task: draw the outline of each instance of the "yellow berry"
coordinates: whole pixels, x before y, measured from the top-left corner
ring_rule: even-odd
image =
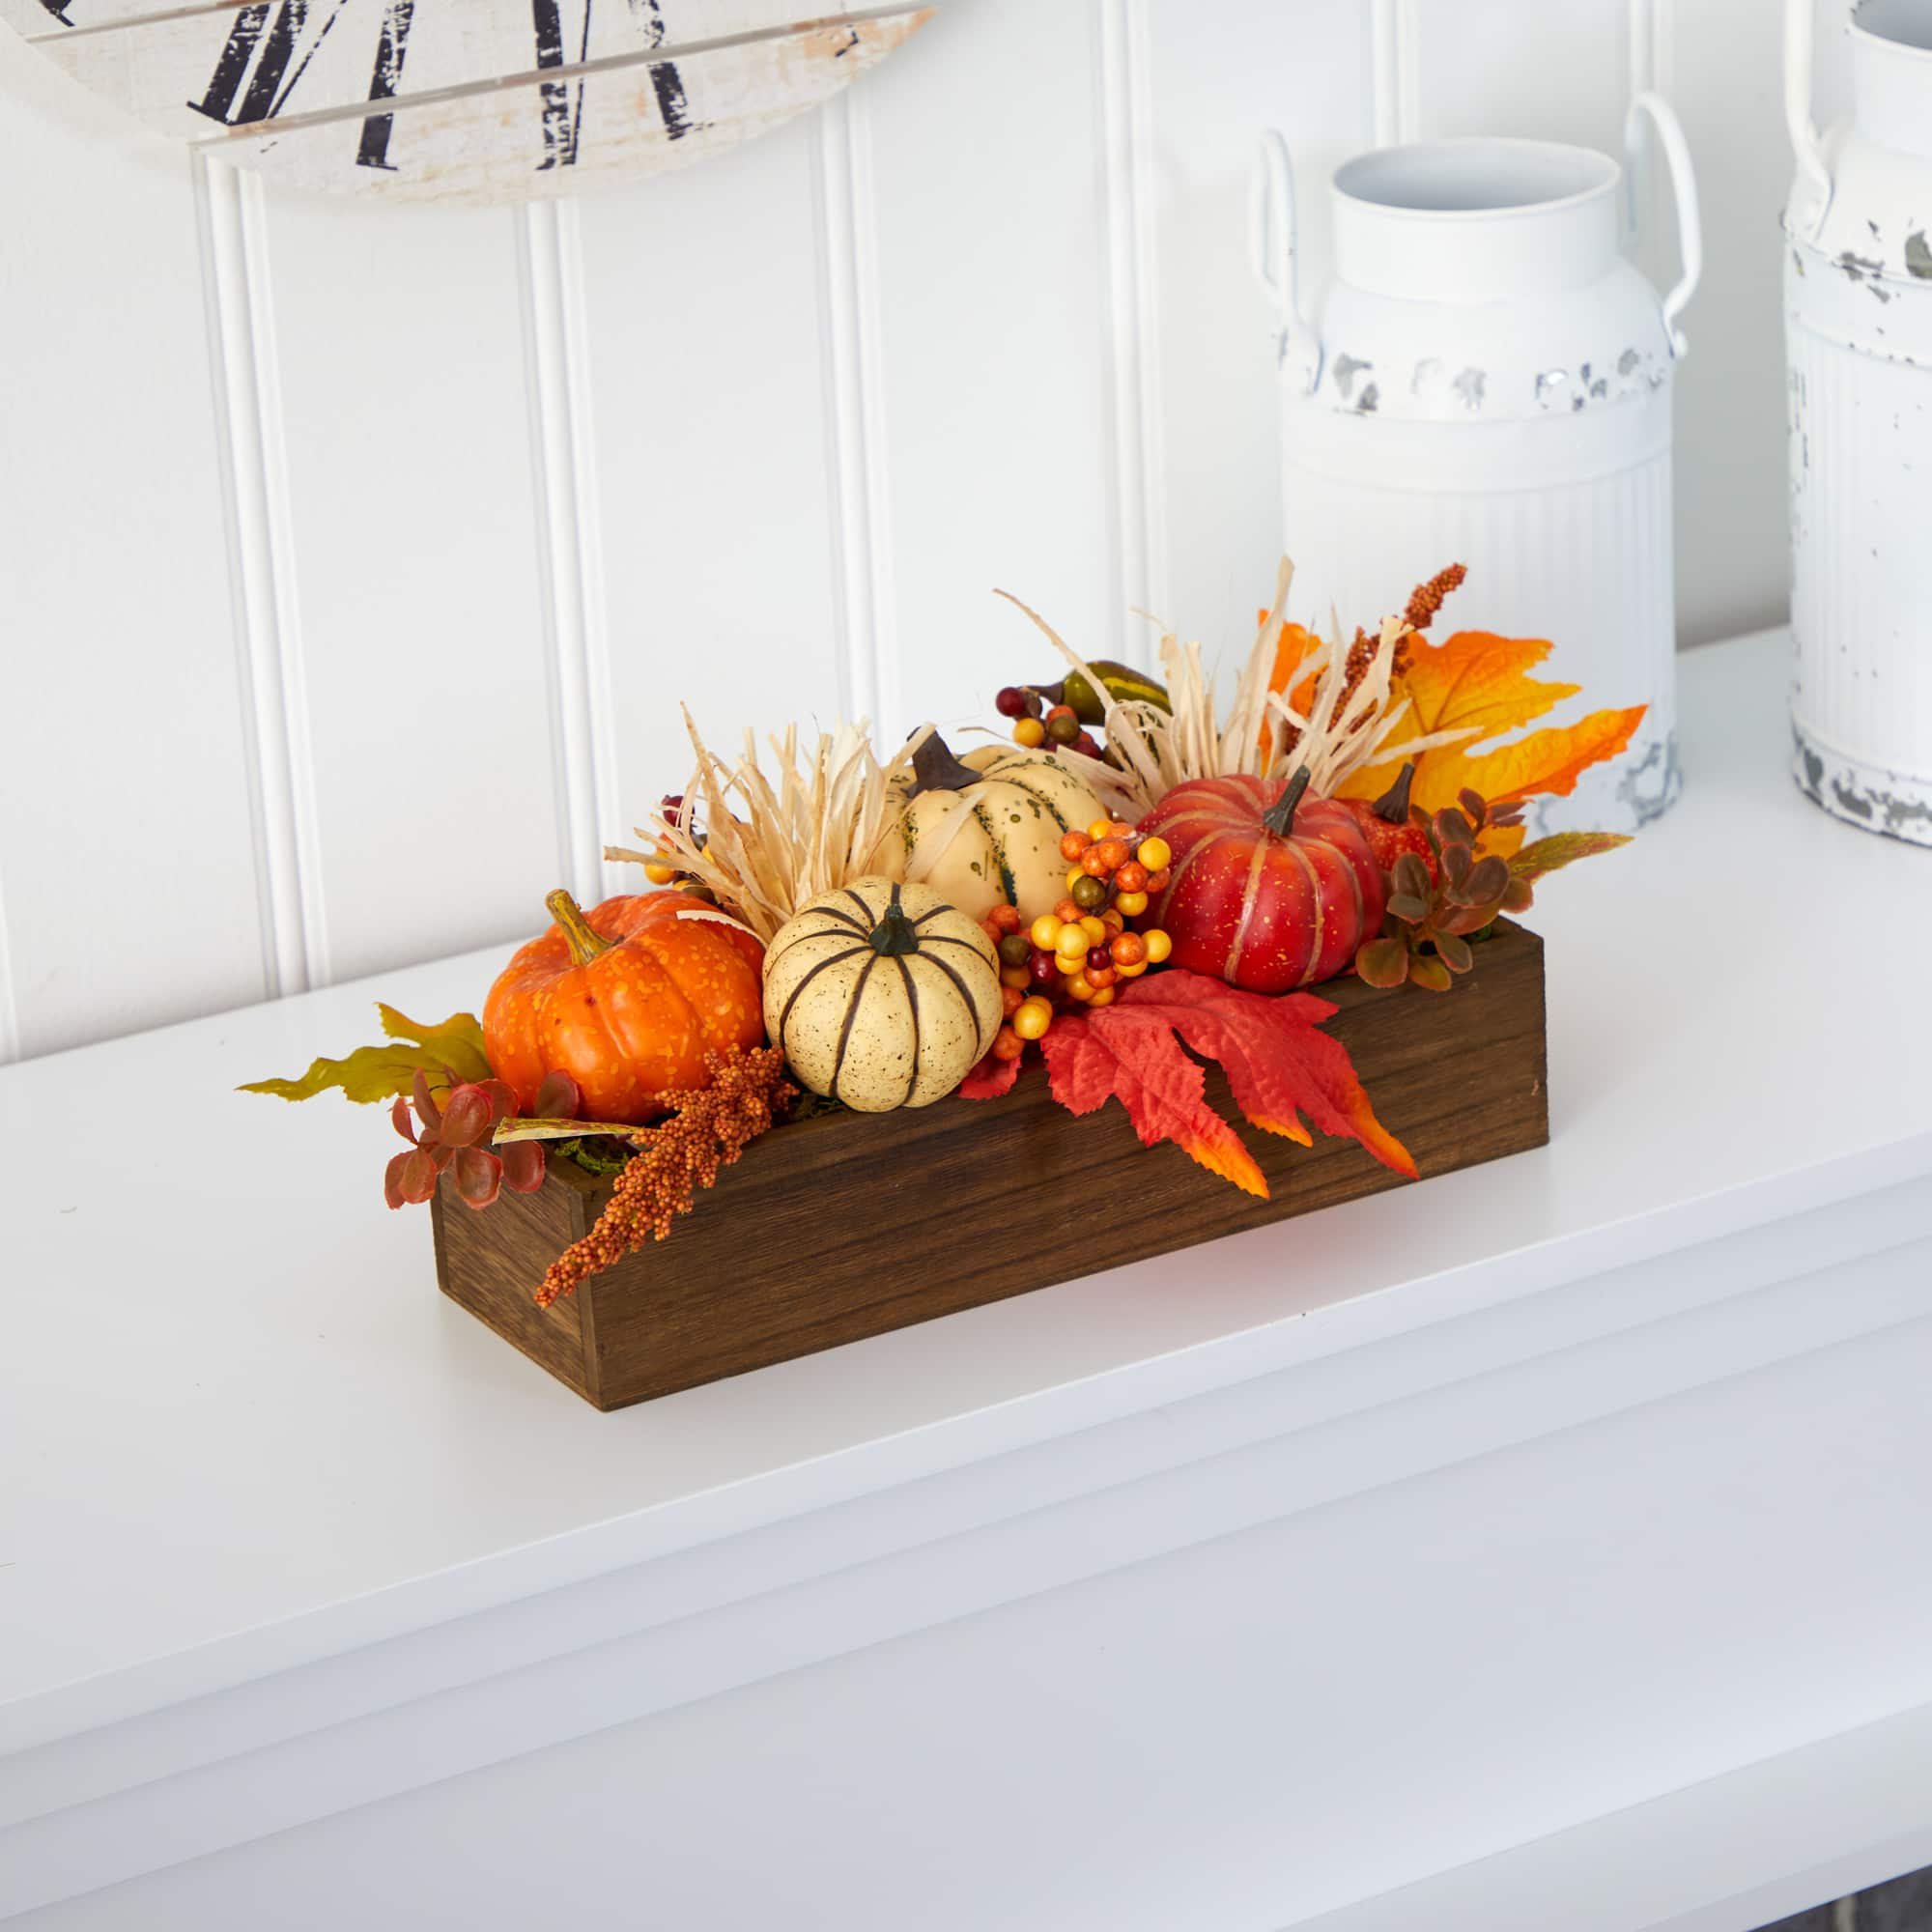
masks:
[[[1117,970],[1121,978],[1128,980],[1140,977],[1149,970],[1150,960],[1143,959],[1131,964],[1117,965]]]
[[[1097,992],[1081,973],[1068,978],[1064,983],[1064,989],[1069,997],[1084,1003],[1094,1001],[1097,996]]]
[[[1172,856],[1170,845],[1156,836],[1142,840],[1135,854],[1136,860],[1151,873],[1162,869],[1170,864]]]
[[[1168,959],[1172,951],[1172,941],[1167,932],[1154,928],[1142,934],[1147,951],[1147,958],[1150,963],[1161,963]]]
[[[1031,1040],[1040,1038],[1050,1028],[1054,1011],[1049,1002],[1036,996],[1025,1001],[1012,1016],[1010,1024],[1022,1039]]]
[[[1042,744],[1046,735],[1043,724],[1038,718],[1023,717],[1015,723],[1012,732],[1013,741],[1027,749],[1037,748]]]
[[[1084,971],[1088,951],[1084,946],[1077,952],[1068,950],[1057,952],[1055,957],[1056,967],[1063,976],[1071,977]]]
[[[1086,830],[1090,841],[1096,841],[1110,836],[1111,821],[1105,818],[1094,820]]]
[[[1112,1004],[1117,996],[1117,987],[1111,985],[1093,991],[1089,1003],[1092,1008],[1098,1009]]]
[[[677,875],[673,867],[648,862],[643,868],[646,879],[654,886],[663,887],[670,885]]]
[[[1149,903],[1149,895],[1144,892],[1117,894],[1115,903],[1121,912],[1129,916],[1137,916],[1145,912]]]
[[[1032,944],[1036,949],[1045,952],[1055,951],[1065,923],[1052,914],[1044,914],[1032,923],[1029,936]]]
[[[1108,943],[1110,935],[1103,920],[1096,915],[1087,914],[1078,923],[1079,928],[1085,937],[1090,948],[1103,946]]]
[[[1001,984],[1011,987],[1024,987],[1030,983],[1030,971],[1026,965],[1009,967],[1003,966],[1000,972]]]
[[[1067,872],[1065,879],[1066,889],[1070,893],[1073,887],[1078,880],[1086,875],[1083,867],[1076,866]]]

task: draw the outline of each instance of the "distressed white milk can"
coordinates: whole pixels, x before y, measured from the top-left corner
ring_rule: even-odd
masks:
[[[1932,846],[1932,0],[1863,0],[1850,12],[1852,113],[1821,139],[1810,115],[1813,0],[1788,0],[1786,63],[1787,111],[1799,170],[1785,218],[1796,672],[1792,700],[1797,780],[1825,810],[1856,825]]]
[[[1584,694],[1544,722],[1564,723],[1589,709],[1647,703],[1651,709],[1626,755],[1584,774],[1573,797],[1540,802],[1538,832],[1579,827],[1630,830],[1665,810],[1680,788],[1674,738],[1674,595],[1671,498],[1672,369],[1686,343],[1676,325],[1699,279],[1701,248],[1694,186],[1685,141],[1667,105],[1646,94],[1632,106],[1626,142],[1634,151],[1649,119],[1670,162],[1684,262],[1681,280],[1663,299],[1622,251],[1633,226],[1619,161],[1586,147],[1483,137],[1374,150],[1346,162],[1332,178],[1333,276],[1313,314],[1298,299],[1292,172],[1281,136],[1264,134],[1251,211],[1251,249],[1279,326],[1286,549],[1297,563],[1296,602],[1305,621],[1369,623],[1447,563],[1465,562],[1471,579],[1444,622],[1555,642],[1547,670]]]

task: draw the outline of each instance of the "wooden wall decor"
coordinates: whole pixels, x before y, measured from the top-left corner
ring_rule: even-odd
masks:
[[[168,134],[299,187],[410,198],[504,202],[565,193],[586,180],[664,172],[738,144],[822,101],[900,44],[931,16],[929,5],[801,14],[796,0],[209,0],[186,6],[145,0],[0,0],[0,17],[76,78]]]

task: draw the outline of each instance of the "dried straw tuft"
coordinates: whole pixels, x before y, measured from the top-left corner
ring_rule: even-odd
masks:
[[[898,788],[926,731],[918,732],[884,765],[876,756],[866,723],[842,725],[802,750],[796,725],[768,741],[775,759],[775,779],[761,768],[755,735],[747,730],[741,758],[729,767],[704,745],[687,709],[684,717],[697,764],[675,814],[654,814],[637,836],[656,841],[652,852],[607,846],[606,859],[666,865],[696,877],[767,944],[795,913],[814,897],[870,872],[896,872],[903,861],[896,838],[901,802]]]
[[[1422,734],[1392,743],[1409,711],[1408,701],[1394,695],[1397,649],[1412,628],[1404,617],[1385,618],[1379,635],[1354,664],[1338,628],[1297,668],[1289,692],[1316,680],[1306,715],[1294,708],[1288,693],[1268,690],[1293,566],[1283,558],[1271,606],[1264,616],[1225,721],[1220,721],[1199,643],[1165,635],[1158,648],[1172,708],[1110,699],[1101,681],[1035,611],[1004,591],[1102,696],[1108,746],[1119,761],[1103,781],[1110,802],[1141,816],[1178,784],[1193,779],[1242,774],[1276,780],[1307,765],[1315,792],[1329,796],[1352,772],[1368,763],[1406,756],[1477,735],[1472,729]]]

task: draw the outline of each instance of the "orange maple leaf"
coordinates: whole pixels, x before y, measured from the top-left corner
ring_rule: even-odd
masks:
[[[1270,695],[1286,692],[1303,664],[1323,646],[1322,639],[1296,623],[1284,621],[1281,625],[1268,688]],[[1294,685],[1287,700],[1294,710],[1305,717],[1313,701],[1316,685],[1316,675],[1309,674]],[[1258,623],[1265,623],[1267,612],[1264,611],[1258,614]]]

